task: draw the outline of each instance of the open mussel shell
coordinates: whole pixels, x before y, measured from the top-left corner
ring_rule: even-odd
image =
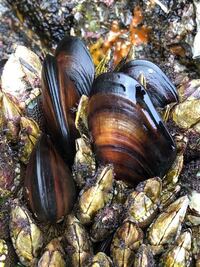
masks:
[[[94,78],[94,66],[91,58],[84,44],[76,37],[65,37],[60,43],[57,48],[55,57],[47,54],[43,64],[42,75],[42,103],[45,121],[46,122],[45,127],[47,132],[51,137],[61,154],[70,166],[73,162],[75,150],[75,139],[78,138],[78,132],[75,126],[75,114],[74,109],[77,107],[80,97],[84,94],[88,95]]]
[[[140,82],[140,78],[142,74],[143,75],[146,82],[146,89],[150,96],[153,103],[155,107],[159,107],[162,108],[168,104],[173,102],[177,102],[178,100],[178,96],[176,88],[172,83],[170,80],[158,66],[151,62],[146,60],[132,60],[125,64],[121,67],[120,72],[126,73],[127,74],[139,82]]]
[[[174,160],[176,152],[175,144],[154,107],[148,95],[143,87],[134,79],[122,73],[107,73],[99,76],[95,81],[92,88],[89,101],[88,114],[88,120],[97,159],[100,164],[113,163],[117,179],[123,180],[132,185],[136,184],[142,180],[157,176],[162,177],[164,176]]]
[[[79,94],[81,96],[82,94],[89,95],[92,83],[93,83],[95,71],[94,66],[92,59],[88,50],[82,41],[78,37],[70,36],[65,36],[58,45],[55,54],[58,65],[59,71],[63,73],[62,75],[66,75],[70,77],[70,78],[74,83]]]
[[[48,136],[42,135],[37,144],[34,150],[31,155],[27,168],[26,173],[24,184],[25,191],[25,196],[32,211],[36,217],[40,221],[46,221],[54,223],[62,219],[64,215],[68,214],[71,210],[75,202],[76,192],[74,183],[69,169],[63,160],[57,152],[54,147]]]

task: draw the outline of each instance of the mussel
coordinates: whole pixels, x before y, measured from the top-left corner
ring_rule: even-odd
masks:
[[[176,88],[172,83],[170,80],[158,66],[151,62],[150,61],[138,59],[139,60],[132,60],[125,64],[120,68],[120,72],[122,72],[130,76],[135,79],[139,82],[140,78],[140,75],[143,74],[146,81],[146,89],[155,107],[163,108],[165,106],[170,103],[177,102],[178,100],[178,96]]]
[[[73,82],[80,97],[82,94],[89,95],[90,91],[94,78],[94,65],[90,54],[88,50],[84,44],[79,38],[71,36],[65,36],[59,43],[55,52],[55,56],[57,61],[58,66],[59,74],[64,76],[68,76]]]
[[[100,164],[112,163],[116,174],[116,178],[125,181],[129,184],[134,185],[147,178],[156,176],[163,177],[175,159],[176,149],[173,140],[155,109],[149,96],[141,85],[137,81],[125,74],[121,73],[105,73],[97,77],[93,84],[90,96],[88,110],[88,118],[89,128],[91,132],[92,138],[97,159]]]
[[[62,219],[64,215],[68,214],[71,210],[75,201],[76,193],[75,187],[71,173],[68,167],[63,160],[54,147],[49,137],[45,135],[42,135],[32,153],[26,170],[26,174],[24,184],[24,189],[25,196],[32,211],[36,217],[40,221],[47,221],[55,223]]]
[[[66,36],[59,44],[55,52],[55,56],[47,55],[43,63],[42,78],[42,103],[46,125],[46,132],[49,134],[59,150],[66,160],[69,165],[71,165],[73,161],[75,150],[75,140],[78,136],[78,133],[75,127],[74,121],[75,117],[75,113],[73,110],[77,105],[82,94],[88,95],[94,78],[94,66],[90,55],[85,46],[78,37]]]

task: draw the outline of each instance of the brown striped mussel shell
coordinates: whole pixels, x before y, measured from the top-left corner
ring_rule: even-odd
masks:
[[[31,209],[35,216],[39,221],[45,221],[53,223],[60,221],[64,216],[70,212],[75,202],[76,192],[74,183],[69,169],[54,147],[48,136],[43,135],[39,140],[34,150],[31,155],[29,163],[27,167],[25,180],[24,183],[24,188],[25,196]]]
[[[156,176],[163,177],[175,159],[176,151],[175,145],[172,138],[166,128],[154,107],[151,100],[143,87],[134,79],[122,73],[106,73],[99,76],[95,81],[92,88],[89,101],[88,116],[89,129],[90,129],[97,159],[100,164],[112,163],[116,174],[116,178],[125,181],[130,185],[134,185],[143,180]]]
[[[94,66],[90,55],[85,46],[78,37],[66,36],[59,44],[56,50],[55,56],[47,55],[43,63],[42,76],[42,103],[45,121],[46,121],[46,132],[49,134],[64,158],[71,165],[73,161],[75,150],[75,140],[78,136],[78,132],[75,127],[75,114],[74,110],[77,106],[80,98],[82,94],[88,95],[89,94],[94,77]]]

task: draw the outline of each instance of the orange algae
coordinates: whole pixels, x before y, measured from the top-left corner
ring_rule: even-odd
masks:
[[[137,27],[143,20],[142,10],[140,6],[136,6],[134,9],[133,14],[132,23],[131,21],[130,27]]]
[[[148,43],[150,28],[144,25],[140,26],[143,20],[142,10],[140,6],[137,6],[134,8],[132,20],[130,24],[128,29],[121,29],[117,21],[113,21],[112,26],[111,24],[111,29],[106,36],[104,40],[100,39],[95,43],[90,46],[90,51],[93,57],[94,63],[96,66],[108,50],[112,48],[114,52],[113,54],[114,64],[117,65],[120,61],[123,58],[127,55],[132,45],[136,46],[142,44],[146,44]]]

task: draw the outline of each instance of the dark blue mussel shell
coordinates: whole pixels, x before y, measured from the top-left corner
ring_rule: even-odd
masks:
[[[146,80],[146,89],[153,103],[156,108],[158,107],[162,108],[168,104],[179,101],[178,100],[178,96],[176,88],[170,80],[158,66],[151,62],[146,60],[142,60],[138,59],[140,60],[134,60],[130,61],[122,66],[119,71],[124,73],[130,76],[139,82],[140,76],[142,74],[143,74]]]

